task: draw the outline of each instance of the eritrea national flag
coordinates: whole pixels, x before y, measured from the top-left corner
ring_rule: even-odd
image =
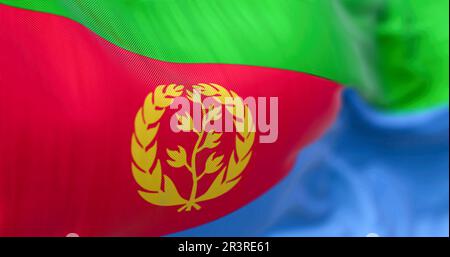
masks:
[[[378,153],[380,140],[402,144],[407,140],[400,135],[377,133],[381,124],[366,126],[349,106],[341,109],[342,85],[353,87],[372,105],[391,112],[420,111],[448,104],[448,1],[423,4],[356,0],[328,1],[294,0],[136,1],[0,0],[0,236],[65,236],[70,233],[86,236],[159,236],[198,230],[198,234],[216,231],[219,236],[233,220],[239,221],[229,227],[250,227],[255,231],[249,235],[259,235],[262,219],[268,221],[277,215],[290,224],[289,208],[313,224],[317,216],[286,204],[295,185],[286,183],[286,179],[295,182],[297,174],[292,172],[299,155],[301,169],[320,171],[348,167],[329,154],[335,145],[339,146],[336,156],[347,154],[347,161],[365,171],[366,152]],[[448,152],[448,144],[435,147],[439,150],[439,171],[448,166],[448,160],[440,154]],[[413,163],[423,157],[408,161],[392,148],[392,163]],[[307,188],[312,184],[318,195],[322,195],[321,185],[334,178],[326,178],[303,186]],[[308,149],[314,142],[327,145],[312,154]],[[436,18],[418,23],[424,16]],[[405,42],[416,42],[406,49]],[[273,216],[264,208],[273,208]],[[391,119],[381,119],[384,126]],[[439,68],[428,69],[430,63]],[[404,149],[420,149],[408,146]]]
[[[262,194],[284,177],[292,167],[299,150],[322,134],[333,120],[339,108],[340,85],[328,80],[303,73],[279,69],[240,65],[163,62],[116,46],[76,22],[56,15],[20,9],[3,5],[0,10],[2,58],[0,62],[2,91],[0,109],[1,161],[0,234],[16,236],[64,236],[71,232],[86,236],[158,236],[186,229],[221,217],[243,206]],[[241,97],[241,105],[245,110],[241,117],[236,110],[233,124],[237,125],[250,119],[256,127],[255,133],[248,129],[241,131],[217,133],[201,128],[197,131],[174,133],[169,125],[171,110],[169,106],[176,96],[188,95],[198,88],[203,96],[212,96],[219,99],[223,96]],[[258,97],[268,100],[262,105],[258,102],[257,114],[250,111],[242,100],[248,97]],[[258,125],[263,116],[268,116],[276,126],[270,131],[262,131]],[[265,132],[277,134],[275,138],[265,143],[260,140]],[[202,118],[213,117],[211,110],[205,109]],[[269,98],[277,98],[277,105],[269,105]],[[187,113],[178,125],[185,125],[184,119],[192,118]]]

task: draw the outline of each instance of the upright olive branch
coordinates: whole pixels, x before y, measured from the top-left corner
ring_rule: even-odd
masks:
[[[186,163],[185,166],[190,171],[192,178],[192,182],[193,182],[191,191],[189,199],[185,205],[181,207],[178,211],[179,212],[184,210],[189,211],[194,207],[196,210],[200,210],[202,208],[196,202],[197,193],[198,185],[199,180],[204,176],[204,172],[199,176],[197,176],[196,159],[198,153],[202,151],[205,147],[200,143],[203,141],[205,133],[205,128],[203,123],[202,127],[201,132],[197,133],[198,137],[192,152],[191,160],[190,165]],[[202,103],[202,119],[204,124],[205,123],[206,111]]]

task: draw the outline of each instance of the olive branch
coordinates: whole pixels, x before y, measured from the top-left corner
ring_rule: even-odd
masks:
[[[202,177],[207,174],[212,174],[219,170],[223,164],[222,161],[224,156],[222,155],[216,157],[214,152],[208,157],[203,171],[198,175],[196,161],[197,163],[197,155],[202,151],[206,149],[213,149],[219,145],[222,134],[211,131],[207,132],[206,127],[211,121],[215,121],[221,118],[221,108],[214,108],[212,104],[208,109],[200,102],[202,113],[202,128],[198,131],[193,125],[193,120],[189,113],[187,113],[182,116],[178,116],[179,124],[179,129],[186,131],[192,131],[196,133],[197,139],[190,159],[190,163],[188,163],[185,150],[182,146],[178,145],[178,150],[173,150],[167,149],[167,153],[171,159],[167,160],[168,164],[175,168],[184,167],[192,174],[192,183],[193,183],[189,199],[185,205],[181,207],[178,211],[187,210],[185,211],[190,211],[192,207],[199,211],[201,208],[196,202],[198,184]],[[188,91],[188,98],[193,101],[192,92]]]

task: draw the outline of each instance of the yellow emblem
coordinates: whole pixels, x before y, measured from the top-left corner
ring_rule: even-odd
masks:
[[[214,150],[220,143],[223,133],[205,130],[205,124],[220,119],[222,114],[221,109],[205,105],[193,97],[193,91],[187,90],[184,86],[172,84],[159,86],[147,96],[142,107],[137,112],[134,123],[134,131],[131,142],[132,164],[132,172],[135,180],[141,188],[138,193],[146,201],[157,206],[180,206],[179,211],[189,211],[193,208],[197,210],[201,209],[199,203],[216,198],[228,192],[240,181],[242,173],[248,164],[251,157],[255,134],[253,127],[252,115],[247,104],[234,92],[216,84],[201,84],[191,86],[198,93],[206,97],[211,97],[233,116],[233,125],[236,129],[234,139],[234,148],[229,156],[228,160],[224,160],[224,155],[218,155]],[[185,130],[190,129],[195,135],[196,141],[194,146],[187,150],[179,144],[177,149],[164,149],[167,156],[164,160],[158,157],[158,142],[157,138],[161,120],[165,112],[173,102],[174,98],[184,96],[192,102],[196,102],[201,105],[202,116],[201,114],[202,124],[201,129],[194,129],[192,117],[188,114],[182,116],[178,114],[179,127]],[[164,161],[175,169],[183,169],[190,174],[192,179],[189,197],[183,197],[179,192],[176,185],[168,175],[163,173],[161,162]],[[207,175],[215,177],[204,192],[199,194],[198,188],[202,178]],[[198,153],[208,154],[208,157],[203,165],[198,165]],[[233,99],[231,104],[226,100]],[[200,171],[199,166],[205,167]]]

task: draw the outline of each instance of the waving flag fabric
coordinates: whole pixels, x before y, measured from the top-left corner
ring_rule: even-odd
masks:
[[[0,48],[4,50],[0,64],[2,72],[1,139],[1,231],[2,235],[32,235],[61,236],[73,231],[86,236],[125,235],[162,235],[204,223],[222,216],[251,201],[284,177],[294,163],[297,151],[319,136],[334,118],[338,110],[340,86],[333,82],[297,72],[237,65],[189,64],[167,63],[140,56],[112,45],[78,24],[61,17],[2,6],[0,10],[1,28]],[[218,88],[222,85],[242,96],[278,97],[279,107],[278,123],[279,134],[275,143],[263,144],[258,142],[258,134],[240,133],[239,138],[209,134],[198,141],[211,155],[187,156],[190,148],[198,149],[191,142],[191,135],[173,133],[161,115],[161,109],[170,110],[165,102],[183,90],[181,85],[200,85],[206,87],[202,82],[212,83],[210,88]],[[201,184],[198,178],[190,179],[189,172],[175,169],[181,167],[163,159],[167,154],[176,162],[183,160],[193,163],[187,169],[207,181]],[[226,173],[208,169],[208,159],[228,162]],[[299,101],[303,102],[304,112],[294,112],[289,109]],[[194,167],[201,164],[205,165],[206,176]],[[198,196],[198,200],[189,198],[190,193]]]
[[[0,236],[64,236],[70,232],[85,236],[160,236],[164,235],[251,236],[364,236],[369,233],[409,236],[448,235],[448,0],[422,1],[353,0],[331,1],[298,0],[132,1],[0,0]],[[206,130],[219,123],[226,126],[228,118],[232,131]],[[184,109],[183,98],[192,110],[173,110],[173,104]],[[343,87],[351,88],[341,95]]]
[[[161,1],[133,1],[121,0],[107,1],[85,0],[78,1],[56,0],[1,0],[5,4],[64,16],[79,22],[110,42],[133,52],[164,61],[190,63],[222,63],[252,65],[288,69],[317,75],[357,88],[372,103],[385,109],[400,111],[413,111],[448,103],[449,22],[448,17],[449,2],[445,0],[429,1],[346,0],[336,1],[304,0],[289,0],[281,2],[274,0],[251,0],[179,1],[175,0]]]

